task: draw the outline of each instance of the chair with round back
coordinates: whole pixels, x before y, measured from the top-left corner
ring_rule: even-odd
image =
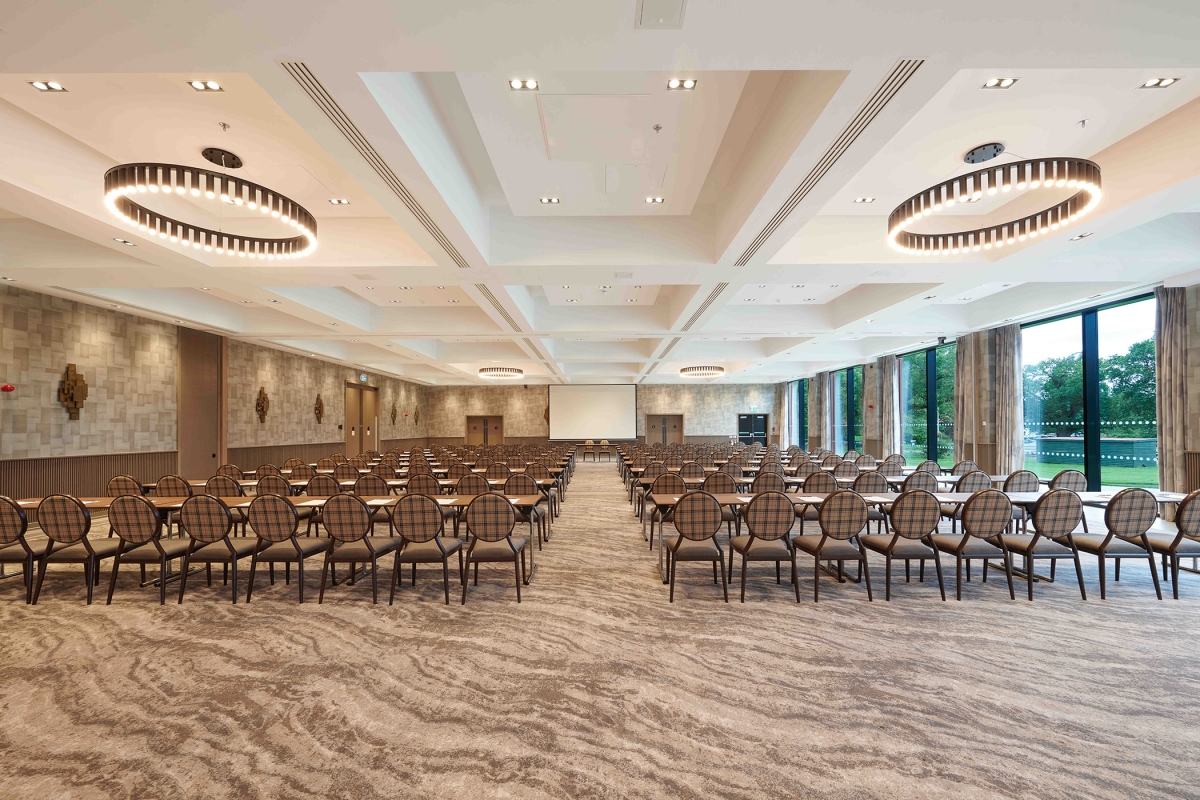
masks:
[[[539,482],[538,487],[540,493],[546,496],[552,514],[556,516],[560,515],[560,494],[558,485],[547,467],[539,462],[531,462],[527,468],[525,474],[535,481]],[[551,485],[541,485],[541,481],[551,481]]]
[[[31,603],[34,584],[34,564],[44,553],[48,543],[46,539],[38,539],[33,542],[27,542],[28,519],[25,512],[18,503],[6,496],[0,495],[0,564],[21,563],[25,590],[26,604]]]
[[[724,561],[724,551],[715,539],[722,523],[721,505],[714,496],[704,491],[695,491],[682,496],[676,504],[672,512],[672,518],[677,534],[664,537],[663,544],[668,555],[668,567],[670,584],[670,602],[673,602],[677,566],[680,561],[712,562],[715,584],[719,568],[725,603],[728,603],[727,577]]]
[[[668,470],[673,471],[681,469],[684,463],[682,457],[679,455],[674,454],[669,456],[664,460],[664,464]]]
[[[185,552],[181,569],[179,596],[178,602],[183,603],[190,563],[196,562],[205,564],[208,586],[212,585],[211,566],[214,562],[222,564],[225,574],[225,581],[229,579],[228,571],[232,566],[232,601],[236,605],[238,594],[238,559],[252,555],[257,546],[257,541],[244,537],[230,537],[234,524],[234,518],[228,506],[219,498],[205,494],[193,496],[184,502],[179,514],[181,528],[188,534],[189,549]]]
[[[215,474],[232,478],[236,480],[240,480],[244,478],[244,473],[242,469],[236,465],[227,463],[218,467]]]
[[[975,493],[964,504],[960,518],[962,525],[962,533],[938,534],[932,536],[933,543],[942,552],[954,555],[956,560],[956,598],[961,601],[962,577],[963,561],[982,560],[986,563],[993,559],[1000,559],[1004,564],[1010,592],[1010,599],[1015,599],[1012,577],[1011,561],[1006,550],[1002,549],[999,538],[1012,522],[1012,505],[1005,493],[995,489],[989,488]],[[966,578],[970,579],[969,566]],[[984,579],[986,582],[986,565]]]
[[[743,465],[736,463],[732,460],[720,466],[719,471],[729,475],[737,482],[741,482],[744,478]]]
[[[851,449],[846,451],[843,455],[844,460],[854,461],[855,460],[862,455],[861,452],[854,449]]]
[[[47,569],[48,563],[80,563],[84,565],[84,574],[87,587],[87,603],[91,605],[94,585],[98,582],[98,572],[103,559],[114,557],[120,546],[119,538],[104,538],[91,541],[88,536],[91,525],[91,517],[83,502],[74,497],[60,494],[47,496],[39,504],[37,514],[38,525],[49,541],[40,559],[37,580],[32,597],[32,604],[37,604]]]
[[[655,521],[659,522],[660,527],[672,517],[673,504],[669,498],[681,497],[687,493],[686,481],[677,473],[671,472],[665,472],[654,479],[645,496],[645,502],[649,510],[649,521],[650,525],[649,538],[650,548],[653,549]],[[647,515],[643,513],[643,526],[644,530]]]
[[[1177,507],[1175,515],[1176,533],[1148,531],[1146,537],[1149,541],[1152,551],[1161,554],[1164,580],[1169,578],[1172,584],[1174,600],[1179,598],[1179,561],[1181,557],[1190,557],[1194,559],[1200,557],[1200,489],[1190,493]]]
[[[843,461],[835,466],[832,474],[836,478],[848,478],[853,479],[858,477],[860,471],[857,465],[851,461]]]
[[[679,471],[679,475],[685,479],[694,479],[703,480],[707,474],[703,466],[694,461],[684,462]]]
[[[860,469],[867,468],[876,468],[878,463],[874,456],[869,454],[862,454],[854,462]]]
[[[991,477],[979,470],[975,470],[961,475],[955,486],[955,493],[970,494],[992,488]],[[945,519],[951,520],[952,532],[957,532],[957,522],[961,517],[963,505],[959,503],[949,503],[941,505],[942,515]]]
[[[471,473],[471,468],[465,464],[460,462],[451,464],[448,469],[447,478],[452,481],[456,481],[462,477]]]
[[[436,478],[431,474],[418,474],[409,478],[406,487],[407,494],[418,494],[432,497],[436,497],[442,494],[442,487]]]
[[[204,494],[219,497],[244,497],[245,493],[239,481],[225,475],[215,475],[206,482],[204,489]],[[230,509],[235,525],[242,524],[242,536],[246,535],[247,518],[243,509],[239,508]]]
[[[751,493],[757,495],[766,492],[778,492],[783,493],[786,489],[786,484],[782,475],[772,471],[761,472],[751,483]],[[792,512],[793,521],[795,516]]]
[[[340,484],[347,482],[353,483],[360,477],[359,467],[351,463],[344,463],[336,466],[332,475],[335,480]]]
[[[715,468],[715,463],[712,455],[708,454],[697,456],[696,463],[703,468]]]
[[[143,496],[141,484],[133,477],[126,475],[118,475],[113,477],[108,481],[106,489],[107,496],[112,498],[130,495]]]
[[[904,465],[896,461],[884,461],[879,463],[876,472],[884,476],[891,477],[896,477],[904,475]]]
[[[255,472],[255,480],[260,479],[267,475],[281,475],[281,470],[273,464],[263,464],[258,467]]]
[[[1104,534],[1073,534],[1073,540],[1079,550],[1096,556],[1098,561],[1101,595],[1101,599],[1106,599],[1106,572],[1105,559],[1110,557],[1116,560],[1115,577],[1119,582],[1121,560],[1128,558],[1147,558],[1157,596],[1162,599],[1154,553],[1148,534],[1158,515],[1158,505],[1155,496],[1144,488],[1129,488],[1116,493],[1109,502],[1105,510],[1104,519],[1108,532]]]
[[[459,479],[455,486],[454,494],[462,496],[477,496],[490,492],[490,485],[488,481],[484,476],[477,473],[472,473]]]
[[[884,458],[884,462],[898,463],[902,467],[906,465],[906,459],[901,453],[892,453]]]
[[[821,466],[832,468],[842,463],[843,459],[841,456],[831,453],[823,457],[821,461]]]
[[[408,468],[408,476],[423,474],[433,475],[434,474],[432,469],[426,461],[418,461],[416,462],[411,462]],[[458,467],[463,465],[454,465]]]
[[[916,467],[916,471],[931,473],[936,476],[942,474],[942,469],[938,462],[931,460],[924,461]]]
[[[505,463],[497,462],[489,466],[483,476],[490,481],[495,480],[503,481],[508,479],[512,473],[511,469]]]
[[[832,474],[824,471],[819,471],[811,474],[806,477],[803,487],[804,494],[832,494],[838,490],[836,479]]]
[[[525,578],[525,552],[527,539],[511,535],[517,520],[517,514],[511,502],[502,495],[489,492],[477,495],[466,510],[464,517],[466,521],[469,541],[464,566],[464,578],[474,562],[474,583],[478,586],[478,566],[480,562],[491,563],[512,561],[517,591],[517,602],[520,602],[521,583]],[[466,604],[467,584],[464,579],[462,604]]]
[[[318,474],[309,479],[304,489],[304,494],[310,498],[320,498],[333,496],[342,493],[341,485],[334,477],[328,474]],[[306,535],[311,535],[315,527],[319,531],[319,527],[322,523],[321,511],[323,506],[296,509],[300,517],[308,521]],[[278,486],[274,484],[270,485],[270,491],[266,492],[262,491],[262,480],[256,493],[260,495],[266,493],[289,496],[277,490]],[[270,480],[269,477],[263,480]]]
[[[164,475],[156,482],[153,492],[155,498],[186,498],[193,495],[192,487],[187,480],[178,475]],[[170,537],[176,512],[168,510],[165,515],[166,531],[168,537]]]
[[[375,517],[366,501],[356,494],[338,494],[328,498],[322,508],[322,517],[329,540],[322,569],[321,585],[318,603],[322,603],[327,580],[337,563],[349,563],[353,574],[357,564],[371,563],[372,603],[378,604],[378,557],[396,549],[401,542],[390,536],[372,536]],[[383,480],[368,474],[359,480],[371,479]],[[388,521],[390,530],[390,515]]]
[[[935,493],[938,491],[938,484],[937,477],[932,473],[923,470],[919,470],[910,474],[904,481],[902,485],[901,491],[904,492],[919,490]]]
[[[486,456],[482,456],[476,460],[474,467],[476,469],[485,470],[495,462],[490,457]]]
[[[791,500],[781,491],[763,490],[741,512],[749,535],[734,537],[730,541],[729,574],[733,569],[733,556],[735,552],[742,556],[741,584],[741,602],[745,602],[745,588],[748,561],[775,561],[777,585],[781,582],[780,564],[788,560],[791,565],[791,576],[798,603],[800,599],[796,573],[795,552],[788,535],[794,525],[796,518]]]
[[[1066,469],[1059,472],[1049,483],[1049,489],[1067,489],[1078,493],[1087,491],[1087,479],[1085,474],[1078,470]],[[1081,519],[1084,534],[1088,532],[1088,525],[1086,512]],[[1055,562],[1051,561],[1052,573]]]
[[[1007,494],[1012,493],[1037,493],[1040,489],[1040,478],[1030,470],[1016,470],[1005,479],[1003,491]],[[1022,532],[1026,532],[1028,520],[1028,516],[1024,505],[1014,505],[1013,512],[1013,520],[1021,520]]]
[[[345,455],[339,452],[330,455],[330,459],[337,463],[344,463],[348,460]]]
[[[1075,492],[1064,489],[1053,489],[1041,496],[1033,508],[1030,516],[1033,523],[1034,532],[1030,534],[1003,533],[999,538],[1002,547],[1008,552],[1010,561],[1014,554],[1024,557],[1024,566],[1026,574],[1028,599],[1033,601],[1034,566],[1038,560],[1049,560],[1052,568],[1059,559],[1068,558],[1074,561],[1082,600],[1086,600],[1086,591],[1077,547],[1071,534],[1078,525],[1083,514],[1083,507],[1079,497]],[[1155,568],[1151,559],[1151,570]]]
[[[511,470],[522,469],[527,466],[526,459],[517,455],[507,457],[506,464]]]
[[[399,542],[394,565],[389,605],[393,604],[402,564],[407,563],[412,564],[412,586],[416,581],[416,564],[441,562],[443,569],[445,603],[449,605],[448,559],[451,554],[458,552],[460,584],[465,585],[462,544],[461,539],[444,536],[444,518],[443,511],[439,504],[428,495],[410,494],[400,498],[393,512],[393,526]]]
[[[815,473],[822,472],[821,465],[813,460],[803,459],[796,463],[794,473],[796,477],[804,479]]]
[[[369,474],[377,476],[386,481],[396,479],[396,472],[393,466],[387,463],[382,462],[372,467]]]
[[[738,490],[737,484],[732,476],[724,472],[716,472],[708,475],[701,486],[702,490],[711,494],[736,494]]]
[[[819,578],[821,561],[836,561],[838,565],[838,581],[842,580],[844,561],[853,561],[861,563],[869,601],[873,599],[866,553],[859,537],[867,524],[868,510],[866,503],[856,492],[846,490],[830,494],[821,505],[818,517],[821,536],[792,536],[793,546],[813,556],[814,560],[814,603],[819,601]]]
[[[348,460],[348,463],[360,471],[369,468],[370,464],[370,459],[362,453]]]
[[[853,483],[852,489],[861,495],[886,495],[890,493],[890,488],[885,477],[876,471],[869,471],[860,473]],[[887,519],[883,506],[868,504],[868,528],[871,521],[877,522],[878,533],[883,533],[883,529]]]
[[[321,470],[332,470],[336,467],[338,462],[332,458],[328,457],[322,457],[316,463],[316,469]]]
[[[302,464],[293,468],[289,476],[290,480],[301,480],[306,481],[318,474],[315,468],[306,464]]]
[[[518,522],[530,524],[530,537],[538,540],[538,549],[542,550],[542,541],[548,541],[550,534],[547,510],[539,505],[528,506],[527,512],[514,506]],[[536,481],[529,474],[513,474],[503,485],[503,493],[507,496],[543,496]],[[535,523],[538,528],[538,536],[534,531]]]
[[[362,475],[355,483],[351,493],[359,497],[386,497],[392,494],[391,490],[387,482],[379,476],[374,474]],[[390,507],[385,505],[374,508],[371,514],[372,526],[377,522],[384,522],[390,527]],[[374,526],[370,534],[374,535]]]
[[[635,515],[641,519],[644,515],[644,500],[649,488],[657,477],[668,472],[665,464],[660,461],[653,461],[645,467],[641,474],[639,483],[635,485],[634,499]]]
[[[290,470],[305,463],[302,459],[293,457],[287,459],[284,464],[284,469]]]
[[[914,490],[900,494],[890,508],[889,517],[891,532],[864,535],[859,538],[864,548],[883,554],[886,560],[885,573],[885,599],[890,601],[891,565],[893,558],[902,558],[905,562],[905,583],[909,582],[909,562],[914,559],[919,560],[921,565],[920,581],[923,582],[923,566],[926,559],[933,558],[942,601],[946,600],[939,552],[930,538],[938,531],[942,511],[934,494],[923,490]]]
[[[974,461],[968,460],[962,460],[953,465],[951,471],[951,475],[959,476],[980,470],[979,466]]]
[[[759,466],[757,471],[759,475],[766,473],[773,473],[782,476],[785,474],[785,470],[781,462],[777,461],[764,461]]]
[[[109,521],[120,543],[114,558],[106,604],[111,604],[117,581],[119,566],[124,561],[139,564],[142,584],[146,582],[145,568],[147,564],[157,564],[159,568],[160,605],[165,605],[168,562],[183,558],[190,546],[190,542],[183,537],[161,540],[162,517],[152,503],[140,495],[124,495],[114,499],[108,510]]]
[[[293,491],[289,482],[279,475],[268,474],[258,479],[256,483],[255,490],[255,495],[273,494],[287,497],[292,495]],[[329,477],[327,476],[316,476],[319,477]]]
[[[297,532],[300,518],[294,505],[285,497],[269,494],[257,496],[251,503],[248,514],[250,525],[258,539],[257,546],[253,552],[247,593],[247,603],[251,601],[257,564],[265,561],[271,568],[271,583],[273,583],[273,568],[275,563],[285,563],[288,570],[285,580],[290,584],[290,567],[293,562],[298,565],[298,601],[303,604],[304,576],[304,559],[327,549],[328,540],[316,537],[298,537]]]

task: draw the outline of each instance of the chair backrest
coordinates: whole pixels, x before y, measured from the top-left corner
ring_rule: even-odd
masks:
[[[16,543],[22,539],[28,529],[28,518],[24,511],[17,502],[6,496],[0,496],[0,546],[6,546]]]
[[[435,477],[431,474],[418,474],[409,478],[406,489],[408,494],[421,495],[426,495],[435,497],[441,494],[441,486]]]
[[[892,453],[885,457],[884,462],[892,463],[896,463],[902,466],[906,466],[906,460],[902,454],[898,453]]]
[[[847,540],[857,535],[866,526],[868,518],[868,509],[864,500],[856,492],[846,490],[837,492],[829,496],[821,505],[818,518],[819,526],[824,534],[834,539]]]
[[[484,456],[477,459],[474,465],[476,469],[481,469],[485,470],[494,463],[492,459],[486,456]]]
[[[937,532],[941,517],[941,508],[934,494],[924,490],[918,489],[904,492],[893,502],[889,514],[893,531],[906,539],[920,539]]]
[[[1040,481],[1036,473],[1029,470],[1019,470],[1010,474],[1004,483],[1004,492],[1037,492],[1040,488]]]
[[[855,463],[848,461],[843,461],[834,467],[833,475],[836,477],[855,478],[859,475],[860,471],[858,467]]]
[[[695,478],[702,479],[706,476],[706,472],[703,466],[694,461],[690,461],[683,464],[679,471],[679,475],[684,478]]]
[[[273,464],[262,464],[256,470],[255,475],[255,479],[259,479],[267,475],[281,475],[281,470]]]
[[[155,506],[139,494],[119,496],[113,500],[108,510],[109,523],[116,535],[126,542],[135,545],[145,544],[161,534],[162,520]]]
[[[348,463],[358,469],[365,469],[369,467],[370,463],[370,459],[361,454],[349,459]]]
[[[520,474],[515,474],[508,478],[503,487],[504,494],[513,496],[524,495],[538,495],[540,492],[538,485],[534,479],[527,474],[522,473]]]
[[[483,541],[494,542],[504,540],[512,531],[516,522],[516,513],[512,504],[503,495],[492,493],[483,493],[476,496],[467,507],[466,518],[468,532]]]
[[[1066,489],[1052,489],[1041,497],[1035,505],[1032,512],[1032,520],[1035,530],[1041,535],[1054,539],[1065,537],[1071,533],[1081,521],[1083,514],[1083,505],[1077,493]]]
[[[396,471],[390,464],[382,462],[371,468],[371,474],[379,477],[385,480],[392,480],[396,478]]]
[[[766,492],[784,492],[786,488],[786,484],[781,474],[771,471],[761,472],[754,480],[751,485],[751,492],[757,495]]]
[[[877,464],[877,459],[872,455],[868,454],[864,454],[855,459],[855,464],[861,469],[864,467],[875,467]]]
[[[209,495],[221,497],[234,497],[243,496],[244,492],[239,482],[230,477],[222,475],[215,475],[207,481],[204,488],[204,493]]]
[[[630,468],[646,468],[651,464],[652,460],[649,456],[640,454],[635,456],[630,463]]]
[[[359,496],[348,494],[340,494],[328,497],[322,507],[321,522],[330,537],[344,543],[358,541],[365,537],[370,531],[372,523],[370,507]],[[368,478],[373,476],[363,476]]]
[[[192,488],[188,481],[177,475],[167,475],[160,478],[155,485],[154,493],[156,497],[167,498],[190,497],[193,493]]]
[[[736,463],[731,460],[720,467],[719,471],[728,475],[737,480],[741,480],[744,476],[742,465]]]
[[[1070,469],[1066,469],[1061,471],[1049,482],[1049,489],[1066,489],[1077,492],[1087,491],[1087,479],[1085,474],[1078,470]]]
[[[853,490],[861,494],[881,494],[889,492],[889,486],[885,476],[876,471],[867,471],[860,474],[856,479],[853,485]]]
[[[289,458],[285,461],[284,468],[289,470],[293,469],[298,466],[305,463],[304,461],[298,458],[293,457]]]
[[[936,475],[940,475],[942,471],[940,465],[935,461],[931,460],[927,460],[919,464],[915,471],[922,472],[927,472]]]
[[[462,463],[454,463],[449,466],[447,476],[449,480],[456,481],[462,477],[471,473],[471,468]],[[412,474],[410,471],[410,478]]]
[[[255,494],[259,496],[269,494],[284,496],[290,496],[292,492],[291,486],[282,476],[269,474],[259,478],[256,485]],[[319,478],[330,478],[326,475],[316,476]],[[312,481],[318,478],[310,479],[310,486]]]
[[[386,481],[381,477],[375,474],[367,474],[358,478],[353,488],[353,494],[360,496],[371,496],[380,497],[390,494],[390,489]]]
[[[297,511],[289,500],[274,494],[258,495],[251,503],[248,510],[249,524],[261,539],[272,542],[283,542],[294,536],[297,530],[299,519]]]
[[[981,539],[989,539],[1001,534],[1012,521],[1012,505],[1004,492],[989,488],[974,494],[962,507],[961,521],[964,532]]]
[[[343,464],[338,464],[335,468],[333,474],[333,478],[338,481],[353,481],[359,479],[359,468],[352,463],[347,463]]]
[[[426,461],[419,461],[411,462],[408,469],[408,475],[410,476],[418,474],[433,474],[432,469]],[[457,466],[461,466],[468,471],[471,471],[463,465],[454,465]]]
[[[784,475],[785,471],[780,461],[764,461],[758,468],[758,474],[769,473],[775,473],[779,475]]]
[[[232,529],[233,525],[232,515],[227,505],[219,498],[205,494],[193,496],[184,502],[179,513],[180,524],[192,539],[204,544],[210,544],[224,539]]]
[[[392,524],[397,534],[406,541],[417,543],[431,541],[442,533],[444,524],[441,506],[431,497],[421,494],[409,494],[400,498],[393,511]]]
[[[39,526],[49,539],[58,544],[68,545],[77,543],[85,539],[90,529],[91,517],[83,503],[75,497],[59,494],[47,496],[39,503],[37,517]]]
[[[852,449],[846,451],[843,455],[843,460],[854,460],[858,458],[861,454],[859,451]]]
[[[335,468],[338,462],[333,459],[328,457],[318,459],[316,463],[316,469],[327,470],[331,470]]]
[[[243,479],[244,473],[241,468],[234,464],[225,464],[218,467],[218,468],[215,474],[230,477],[239,480]]]
[[[935,493],[938,489],[938,485],[937,476],[927,471],[919,470],[909,475],[902,484],[902,491],[905,492],[916,490],[921,490]]]
[[[957,492],[968,493],[972,493],[991,488],[992,484],[990,476],[978,470],[963,473],[955,487]]]
[[[653,479],[667,472],[667,469],[663,463],[655,461],[646,466],[642,474],[642,478],[647,479]]]
[[[706,455],[700,455],[694,462],[703,468],[711,468],[715,466],[715,463],[711,455],[704,454]]]
[[[837,482],[832,474],[824,471],[819,471],[811,474],[806,478],[802,488],[805,493],[822,494],[828,494],[836,492],[838,489]]]
[[[337,480],[327,474],[318,474],[309,479],[305,489],[305,494],[310,497],[328,497],[341,493],[341,487]],[[262,494],[261,489],[258,493]],[[261,487],[262,481],[259,482]]]
[[[804,478],[814,473],[822,471],[820,465],[816,462],[806,459],[801,459],[796,465],[796,471],[795,473],[797,477]]]
[[[347,460],[346,456],[339,452],[331,455],[330,458],[332,460],[336,463],[345,463]]]
[[[686,484],[682,477],[676,473],[667,472],[655,478],[650,488],[650,494],[659,496],[682,495],[686,493]]]
[[[682,468],[684,462],[681,456],[677,455],[670,455],[664,460],[664,464],[668,470],[676,470]]]
[[[315,468],[306,464],[302,464],[292,468],[290,476],[290,480],[307,480],[318,474]]]
[[[961,460],[952,467],[951,474],[956,476],[965,475],[972,472],[979,471],[979,467],[974,461],[968,460]]]
[[[497,461],[487,468],[484,477],[490,480],[506,480],[512,473],[509,467],[505,464]]]
[[[1191,539],[1200,539],[1200,489],[1190,493],[1177,507],[1175,517],[1175,522],[1180,533]]]
[[[118,475],[113,477],[108,481],[107,488],[107,497],[118,497],[126,495],[142,495],[141,484],[133,477],[126,475]]]
[[[749,532],[757,538],[769,541],[781,539],[790,532],[796,519],[795,508],[788,496],[781,491],[767,490],[758,494],[743,510],[742,515]]]
[[[524,468],[527,464],[526,460],[519,456],[511,456],[506,461],[506,465],[511,469]]]
[[[736,483],[732,476],[725,472],[717,472],[707,476],[702,485],[702,490],[711,494],[733,494],[737,492],[738,488]]]
[[[721,506],[713,495],[701,490],[683,495],[675,505],[673,513],[674,526],[681,537],[694,541],[702,541],[713,537],[721,529],[722,521]]]
[[[553,477],[546,465],[536,462],[531,462],[526,469],[525,474],[536,480],[545,480]]]
[[[826,467],[835,467],[843,461],[842,457],[836,454],[828,454],[822,458],[821,466]]]
[[[490,492],[490,485],[485,477],[476,473],[474,473],[461,477],[455,486],[455,494],[462,496],[482,495]]]
[[[1119,492],[1109,501],[1104,517],[1106,526],[1111,533],[1124,539],[1138,539],[1152,526],[1158,514],[1158,504],[1153,494],[1146,489],[1138,488],[1129,488]]]
[[[876,473],[886,476],[898,476],[903,475],[904,470],[904,466],[901,462],[895,461],[884,461],[879,464]]]

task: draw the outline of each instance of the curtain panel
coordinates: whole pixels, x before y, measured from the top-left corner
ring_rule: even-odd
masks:
[[[808,426],[809,442],[804,444],[805,450],[810,450],[816,447],[829,447],[831,429],[828,418],[827,405],[829,380],[827,372],[821,372],[810,380],[808,398]]]
[[[1018,323],[994,329],[995,349],[995,417],[996,457],[995,468],[999,474],[1007,474],[1024,468],[1023,383],[1021,349],[1021,329]]]
[[[900,399],[898,366],[899,360],[896,355],[887,355],[877,358],[877,370],[881,452],[883,457],[900,452]]]
[[[1159,484],[1162,490],[1181,492],[1186,490],[1184,467],[1184,452],[1187,448],[1187,312],[1186,289],[1178,287],[1158,287],[1154,291],[1157,303],[1155,334],[1157,397],[1156,396]]]

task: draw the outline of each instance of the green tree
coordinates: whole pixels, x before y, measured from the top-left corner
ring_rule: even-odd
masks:
[[[1156,367],[1154,338],[1132,344],[1126,353],[1100,359],[1100,404],[1103,436],[1150,438],[1156,436]]]
[[[1049,436],[1069,436],[1083,434],[1083,374],[1081,353],[1059,358],[1049,358],[1024,367],[1024,388],[1026,427],[1036,435]]]

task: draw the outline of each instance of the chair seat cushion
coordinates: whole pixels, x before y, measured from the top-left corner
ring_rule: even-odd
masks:
[[[1080,551],[1094,554],[1098,554],[1103,551],[1105,555],[1145,555],[1147,551],[1139,544],[1126,540],[1114,535],[1105,547],[1101,547],[1108,534],[1090,534],[1073,534],[1073,538]]]
[[[18,543],[17,543],[0,548],[0,563],[20,563],[25,561],[28,556],[26,550]],[[35,558],[42,556],[48,543],[47,539],[35,539],[37,540],[27,542]]]
[[[1033,535],[1017,534],[1004,534],[1000,537],[1009,550],[1021,554],[1028,554],[1032,550],[1033,556],[1060,556],[1065,557],[1074,555],[1070,547],[1040,536],[1035,545]]]
[[[272,543],[264,549],[258,552],[257,557],[259,561],[296,561],[298,557],[296,548],[290,541]],[[330,539],[322,537],[308,537],[298,536],[295,540],[298,545],[303,556],[307,557],[328,549]]]
[[[470,558],[475,561],[511,561],[514,557],[514,548],[518,551],[527,546],[527,541],[524,537],[510,536],[514,546],[510,547],[507,540],[501,540],[497,542],[490,542],[476,539],[473,547],[470,551]]]
[[[227,561],[231,559],[229,547],[223,542],[217,542],[199,547],[191,554],[190,559],[203,562],[208,561]],[[252,555],[257,546],[257,539],[248,537],[232,537],[228,538],[238,558]]]
[[[960,519],[961,517],[962,504],[941,504],[940,508],[943,516],[947,518],[956,519]]]
[[[438,537],[437,539],[426,542],[412,542],[403,547],[399,554],[399,561],[403,563],[420,563],[441,562],[443,558],[442,551],[437,545],[438,541],[445,549],[446,556],[452,555],[463,547],[463,540],[450,537]]]
[[[49,562],[83,562],[88,556],[88,552],[83,542],[63,547],[56,544],[49,556]],[[115,555],[120,545],[120,541],[117,537],[109,538],[89,538],[89,543],[96,554],[99,558],[109,558]]]
[[[736,512],[726,506],[722,507],[721,517],[723,522],[732,522],[738,519]]]
[[[875,521],[884,520],[886,519],[886,515],[875,507],[868,507],[868,520]]]
[[[815,521],[819,519],[819,508],[812,506],[805,506],[801,505],[796,507],[796,516],[806,520]]]
[[[921,541],[899,537],[892,552],[894,558],[930,558],[934,557],[934,551]],[[860,536],[859,539],[866,548],[879,552],[886,552],[894,537],[893,534],[870,534]]]
[[[827,558],[832,560],[855,559],[862,557],[858,547],[848,541],[830,538],[826,537],[822,545],[822,536],[794,536],[792,542],[799,549],[814,555],[818,555],[823,559]]]
[[[1167,552],[1176,539],[1176,534],[1165,532],[1152,532],[1148,533],[1152,548],[1157,552]],[[1180,540],[1175,552],[1181,555],[1200,555],[1200,541],[1186,537]]]
[[[677,560],[684,561],[711,561],[722,557],[721,551],[713,538],[697,541],[681,538],[677,533],[667,536],[664,544],[674,555]]]
[[[120,555],[122,562],[142,563],[159,563],[161,557],[158,550],[151,541],[147,543],[128,549]],[[160,543],[168,560],[183,557],[190,545],[192,540],[185,538],[161,538]]]
[[[785,539],[769,540],[754,538],[752,544],[749,536],[737,536],[730,539],[730,546],[737,552],[744,555],[750,560],[789,560],[791,556],[791,551],[787,545]]]
[[[338,544],[333,551],[336,559],[361,558],[364,562],[371,560],[371,551],[368,547],[368,540],[376,555],[381,555],[392,551],[398,547],[401,541],[397,538],[378,536],[370,536],[358,541]]]
[[[1002,557],[1003,554],[999,547],[988,542],[975,537],[969,537],[962,555],[971,557],[986,556]],[[934,534],[932,539],[936,547],[943,552],[953,553],[957,552],[963,538],[962,534]]]

